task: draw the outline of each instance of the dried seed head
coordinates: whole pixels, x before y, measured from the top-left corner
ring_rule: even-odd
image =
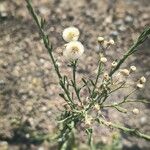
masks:
[[[135,108],[132,110],[133,114],[137,115],[137,113],[138,115],[140,111],[138,110],[140,109]]]
[[[101,57],[100,60],[102,63],[106,63],[107,62],[107,58],[105,57]]]
[[[137,86],[137,88],[141,89],[145,86],[143,84],[139,83],[135,86]]]
[[[111,65],[113,66],[111,67],[116,67],[117,66],[117,62],[115,61],[113,61]]]
[[[108,73],[106,71],[103,76],[104,78],[104,80],[109,80],[109,78],[110,78]]]
[[[97,39],[99,43],[100,43],[104,42],[104,38],[102,37],[98,37],[98,39]]]
[[[134,66],[130,66],[130,70],[133,72],[136,71],[136,67]]]
[[[78,29],[79,28],[73,27],[69,27],[65,29],[64,28],[63,34],[64,35],[62,35],[64,40],[67,42],[73,41],[77,41],[79,37],[80,33]]]
[[[143,75],[140,79],[140,83],[142,84],[146,82],[146,79]]]
[[[121,72],[120,73],[125,76],[129,76],[130,73],[128,69],[123,69],[119,71]]]

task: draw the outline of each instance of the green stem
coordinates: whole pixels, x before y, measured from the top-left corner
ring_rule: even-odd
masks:
[[[122,58],[118,63],[116,67],[112,70],[111,71],[109,74],[110,77],[116,72],[128,57],[132,54],[138,50],[136,48],[140,45],[147,39],[150,34],[150,27],[149,27],[145,29],[138,38],[137,40],[125,54]]]
[[[150,135],[147,135],[142,133],[136,129],[130,128],[125,127],[111,122],[109,122],[105,120],[100,118],[101,119],[98,118],[97,120],[98,122],[103,124],[109,127],[111,127],[124,131],[122,132],[130,133],[128,134],[133,135],[147,140],[150,141]]]
[[[95,90],[97,86],[98,80],[101,73],[102,68],[102,64],[103,63],[99,62],[98,70],[96,78],[93,89],[91,95],[91,97],[93,97]]]
[[[72,84],[77,97],[81,105],[83,106],[80,96],[80,92],[77,87],[76,80],[76,75],[77,61],[79,60],[75,60],[74,62],[73,60],[71,67],[72,65],[73,79]]]
[[[150,102],[146,100],[134,100],[130,99],[132,100],[129,99],[124,101],[123,99],[121,102],[115,104],[109,105],[104,105],[101,107],[112,107],[119,106],[126,103],[135,103],[133,102],[137,103],[138,102],[139,103],[150,104]]]
[[[66,87],[65,86],[62,80],[62,77],[55,59],[54,58],[52,51],[52,46],[49,42],[48,36],[44,33],[44,32],[37,16],[31,4],[30,0],[26,0],[27,4],[27,7],[32,16],[35,21],[35,23],[36,23],[42,37],[42,39],[46,49],[47,49],[49,54],[52,61],[52,63],[55,69],[57,76],[58,76],[60,85],[64,91],[67,96],[68,100],[70,101],[71,105],[69,104],[71,107],[75,107],[75,106],[70,96],[70,94]]]

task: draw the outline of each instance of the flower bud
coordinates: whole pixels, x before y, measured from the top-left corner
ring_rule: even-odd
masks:
[[[146,82],[146,79],[143,75],[140,79],[140,83],[142,84]]]
[[[101,57],[100,60],[102,63],[106,63],[107,62],[107,58],[105,57]]]
[[[137,88],[141,89],[145,86],[143,84],[139,83],[137,84]]]
[[[130,73],[128,69],[122,69],[120,72],[121,74],[125,76],[129,76]]]
[[[116,67],[117,66],[117,62],[115,61],[113,61],[111,65],[113,66],[111,67]]]
[[[138,115],[140,111],[138,110],[140,109],[135,108],[132,110],[133,114],[137,115],[137,113]]]
[[[136,67],[134,66],[130,66],[130,70],[133,72],[136,71]]]
[[[100,43],[104,42],[104,38],[102,37],[98,37],[98,39],[97,39],[99,43]]]

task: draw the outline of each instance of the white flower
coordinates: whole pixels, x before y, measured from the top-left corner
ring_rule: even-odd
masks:
[[[105,57],[101,57],[100,60],[102,63],[106,63],[107,62],[107,58]]]
[[[135,108],[132,110],[133,114],[137,115],[137,113],[138,115],[140,111],[138,110],[140,109]]]
[[[66,46],[66,47],[63,53],[63,54],[65,57],[66,58],[70,60],[78,59],[83,53],[84,51],[84,47],[81,42],[77,41],[73,41],[69,42]]]
[[[134,66],[130,66],[130,70],[134,72],[135,70],[136,72],[136,67]]]
[[[141,84],[146,82],[146,79],[143,75],[140,79],[140,82]]]
[[[128,76],[130,73],[128,69],[123,69],[119,71],[121,72],[120,73],[125,76]]]
[[[78,29],[75,27],[69,27],[65,29],[64,28],[63,34],[64,35],[62,35],[64,40],[67,42],[73,41],[77,41],[79,37],[80,33]]]

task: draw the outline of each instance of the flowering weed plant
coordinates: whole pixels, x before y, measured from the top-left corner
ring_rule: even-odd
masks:
[[[65,150],[70,150],[76,147],[75,138],[75,134],[78,127],[84,124],[84,129],[87,134],[89,147],[94,150],[96,148],[93,142],[93,124],[97,123],[101,126],[102,124],[110,128],[115,128],[123,131],[131,135],[150,140],[150,136],[142,133],[138,130],[133,128],[128,128],[118,124],[108,121],[104,116],[102,112],[103,108],[113,108],[117,110],[122,113],[127,113],[127,109],[123,108],[123,104],[128,103],[138,102],[145,103],[150,103],[145,100],[136,100],[130,99],[130,96],[136,91],[144,87],[146,80],[144,76],[139,79],[135,84],[135,88],[128,94],[122,98],[119,102],[113,103],[107,103],[109,97],[111,99],[112,94],[117,91],[126,87],[127,86],[127,77],[134,73],[136,70],[136,66],[131,66],[128,68],[121,68],[121,66],[128,57],[137,51],[137,47],[143,43],[147,39],[150,34],[150,28],[146,28],[141,34],[136,41],[122,57],[119,61],[114,61],[109,65],[111,65],[110,70],[106,72],[105,65],[107,62],[105,51],[114,44],[113,40],[106,41],[103,37],[98,37],[98,44],[101,50],[99,54],[98,67],[95,79],[91,79],[81,78],[82,84],[83,85],[79,85],[76,80],[76,73],[78,65],[78,61],[84,52],[84,47],[79,40],[80,32],[76,27],[69,27],[64,30],[62,35],[64,40],[67,42],[64,46],[63,55],[67,60],[69,65],[72,69],[72,77],[71,79],[61,73],[58,65],[56,59],[53,54],[53,49],[52,45],[49,40],[48,35],[44,31],[43,27],[46,21],[42,18],[39,18],[35,12],[31,4],[30,0],[26,0],[28,10],[33,18],[38,28],[45,47],[47,49],[59,80],[59,84],[63,92],[59,94],[61,98],[63,98],[66,103],[66,107],[61,115],[61,119],[58,121],[59,127],[56,139],[58,145],[58,149]],[[87,91],[88,95],[81,96],[81,93],[83,89]],[[135,107],[133,110],[133,114],[138,114],[139,110]],[[91,115],[94,111],[95,115]]]

